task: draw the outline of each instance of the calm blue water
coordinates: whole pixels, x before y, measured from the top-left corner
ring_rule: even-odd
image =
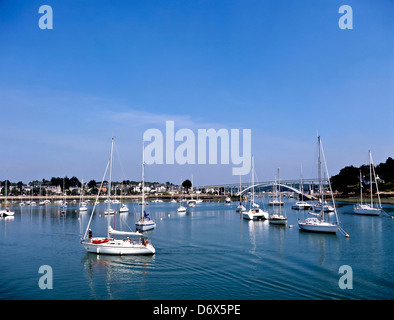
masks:
[[[154,256],[132,257],[98,256],[94,254],[87,254],[79,242],[91,213],[78,214],[77,207],[69,207],[65,216],[59,215],[59,207],[15,207],[15,218],[0,218],[0,299],[156,299],[160,300],[195,299],[203,300],[228,299],[394,299],[394,219],[352,215],[352,204],[339,204],[339,216],[343,227],[350,236],[306,233],[298,230],[297,219],[306,217],[307,213],[291,210],[292,199],[287,199],[284,208],[288,218],[288,227],[272,226],[266,221],[245,221],[235,210],[237,203],[231,205],[212,203],[203,203],[190,210],[185,216],[179,216],[176,212],[177,204],[164,203],[150,204],[148,208],[157,225],[156,229],[148,233],[157,252]],[[38,283],[41,276],[38,272],[41,265],[50,265],[53,271],[53,290],[40,290]],[[343,290],[339,288],[338,281],[341,276],[338,272],[340,265],[349,265],[353,271],[353,289]],[[103,206],[92,221],[93,236],[106,235],[107,217],[103,215]],[[117,217],[116,223],[121,223],[124,229],[132,227],[139,214],[137,205],[129,204],[131,212]],[[383,205],[388,213],[394,214],[394,205]],[[268,199],[262,199],[266,204]]]

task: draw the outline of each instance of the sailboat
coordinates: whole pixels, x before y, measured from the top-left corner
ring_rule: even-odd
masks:
[[[329,184],[329,190],[331,195],[336,219],[336,223],[330,223],[324,220],[324,207],[322,206],[319,214],[308,212],[311,214],[316,216],[311,218],[306,218],[303,222],[298,218],[298,223],[300,230],[315,232],[326,233],[331,233],[335,234],[340,227],[334,200],[332,193],[330,180],[328,178]],[[322,176],[322,161],[321,157],[323,156],[325,166],[325,170],[327,173],[327,177],[329,177],[328,172],[321,141],[320,136],[318,136],[318,147],[319,151],[318,160],[318,171],[319,189],[319,193],[321,197],[321,203],[324,203],[324,194]],[[348,237],[347,233],[345,237]],[[339,230],[343,231],[342,229]]]
[[[281,211],[282,204],[280,203],[284,203],[281,200],[281,193],[279,189],[279,200],[277,205],[274,205],[273,209],[273,213],[271,215],[270,214],[268,219],[270,224],[285,225],[287,222],[287,217],[283,216]],[[278,167],[278,185],[280,185],[280,170]],[[275,213],[275,207],[279,207],[279,213]]]
[[[369,180],[370,192],[370,204],[364,203],[366,204],[363,204],[362,193],[362,182],[361,169],[360,172],[360,204],[354,206],[354,213],[356,214],[363,215],[367,215],[378,216],[382,212],[382,208],[380,198],[376,176],[373,163],[371,151],[369,149],[369,162],[370,176]],[[374,184],[375,182],[378,199],[378,205],[374,207],[373,198],[373,182]],[[374,181],[372,181],[372,172],[374,177]]]
[[[144,185],[145,173],[145,159],[144,152],[145,154],[144,147],[144,141],[143,139],[142,155],[143,159],[142,164],[142,199],[141,218],[134,224],[136,225],[136,229],[144,231],[153,229],[156,227],[156,223],[149,217],[149,212],[148,214],[145,210],[146,201],[145,203],[145,189]]]
[[[155,249],[149,241],[145,239],[143,234],[139,232],[121,231],[116,230],[111,227],[108,221],[107,232],[107,237],[92,237],[92,231],[89,227],[96,207],[95,203],[84,236],[81,240],[81,243],[86,250],[90,253],[114,255],[151,255],[155,253]],[[110,159],[107,165],[99,191],[97,198],[98,199],[107,170],[109,165],[112,161],[113,148],[114,138],[112,138]],[[115,236],[128,236],[123,239],[115,239]],[[129,238],[133,236],[133,241]]]
[[[307,210],[312,209],[313,206],[304,200],[303,181],[302,168],[302,164],[301,166],[301,179],[300,184],[301,200],[293,204],[291,208],[295,210]]]
[[[195,207],[197,203],[197,202],[193,197],[193,185],[194,187],[193,180],[193,174],[192,176],[192,182],[191,193],[190,191],[191,195],[191,200],[190,198],[187,202],[187,205],[191,208]]]
[[[88,209],[86,202],[83,201],[83,195],[84,187],[83,180],[82,178],[82,182],[81,185],[82,183],[81,194],[80,202],[79,211],[82,212],[87,211]]]
[[[129,207],[123,202],[122,203],[123,198],[122,200],[123,185],[122,184],[121,190],[120,201],[121,205],[119,209],[120,214],[121,213],[124,213],[129,211]]]
[[[240,199],[239,198],[240,204],[237,206],[236,211],[237,212],[241,213],[246,211],[245,205],[244,207],[242,203],[242,202],[241,183],[241,174],[240,177],[240,185],[239,189]]]
[[[268,203],[269,206],[283,206],[284,204],[284,202],[280,200],[279,201],[279,197],[281,198],[280,193],[280,185],[279,187],[279,192],[278,189],[278,184],[280,184],[276,182],[276,177],[275,179],[275,183],[273,185],[273,199],[270,201]],[[279,193],[279,196],[278,195]]]
[[[243,219],[250,220],[261,220],[268,219],[268,212],[264,211],[261,209],[255,206],[254,199],[254,157],[252,157],[252,200],[250,203],[250,208],[248,211],[244,211],[242,214]]]

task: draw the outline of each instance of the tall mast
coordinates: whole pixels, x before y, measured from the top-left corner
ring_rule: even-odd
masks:
[[[369,180],[370,190],[371,206],[372,209],[373,205],[373,198],[372,181],[372,165],[371,152],[369,149],[369,155],[370,171],[370,176]]]
[[[373,171],[374,179],[377,191],[376,191],[378,199],[379,207],[380,208],[382,208],[381,203],[379,191],[378,186],[378,182],[377,180],[375,171],[373,161],[371,152],[370,151],[371,166]]]
[[[112,166],[113,148],[114,138],[112,138],[111,148],[110,159],[110,171],[109,175],[108,190],[108,205],[107,203],[108,214],[110,214],[110,202],[111,204],[110,198],[111,190],[112,172]]]
[[[252,207],[254,203],[254,156],[252,156]]]
[[[303,195],[303,181],[302,166],[302,162],[301,165],[301,189],[300,187],[301,191],[301,201],[302,201],[304,200]]]
[[[142,149],[142,183],[142,207],[141,218],[143,218],[145,209],[145,199],[144,176],[145,159],[144,152],[144,140],[143,138]]]
[[[279,216],[281,216],[281,198],[280,183],[280,168],[278,168],[278,181],[279,197]]]
[[[111,203],[110,197],[111,191],[112,172],[112,166],[113,150],[114,138],[112,138],[111,147],[110,159],[109,161],[110,165],[110,169],[108,187],[108,205],[107,203],[108,216],[109,218],[110,217],[111,211],[110,213]],[[110,219],[108,218],[108,225],[107,229],[108,231],[107,238],[109,238],[109,223]]]
[[[362,182],[362,173],[360,168],[360,204],[361,206],[363,201],[362,194],[362,187],[363,189]]]
[[[320,214],[321,220],[322,222],[324,219],[324,208],[323,189],[322,185],[321,168],[321,143],[320,136],[318,136],[318,145],[319,150],[318,159],[318,172],[319,186],[319,190],[321,202],[321,210]]]

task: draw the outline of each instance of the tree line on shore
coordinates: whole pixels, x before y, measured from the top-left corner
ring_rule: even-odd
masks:
[[[75,176],[68,178],[67,176],[63,178],[59,177],[53,177],[49,180],[45,179],[32,181],[26,184],[21,181],[16,183],[8,180],[0,181],[0,188],[3,195],[5,194],[5,188],[7,188],[7,194],[17,196],[22,194],[26,194],[27,189],[29,194],[46,196],[47,195],[52,195],[56,193],[48,188],[53,187],[58,187],[60,193],[65,193],[68,195],[79,195],[82,187],[82,182]],[[122,181],[117,181],[111,182],[112,188],[111,187],[112,193],[128,195],[131,194],[137,194],[141,192],[141,181],[124,180]],[[168,181],[163,184],[158,182],[145,182],[145,186],[149,188],[155,188],[159,186],[163,188],[160,189],[167,191],[171,188],[177,188],[179,187]],[[98,193],[101,182],[97,182],[93,179],[83,185],[84,190],[89,190],[89,194],[94,195]],[[187,190],[192,186],[190,180],[185,180],[181,186]],[[108,184],[108,181],[103,181],[103,187],[106,188]]]
[[[370,169],[369,164],[356,167],[352,165],[342,168],[338,174],[331,177],[331,181],[333,189],[346,195],[351,194],[360,194],[360,171],[361,173],[361,179],[365,193],[369,188],[371,180],[374,184],[374,176],[370,177]],[[378,164],[375,168],[375,173],[377,174],[379,191],[394,191],[394,161],[390,156],[385,162]]]

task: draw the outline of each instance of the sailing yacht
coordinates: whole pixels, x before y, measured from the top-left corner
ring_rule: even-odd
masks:
[[[276,178],[275,177],[275,182],[273,185],[273,199],[270,201],[268,203],[269,206],[283,206],[284,204],[284,202],[278,199],[281,198],[280,186],[278,192],[278,184],[280,184],[276,182]],[[279,193],[279,197],[278,195]]]
[[[242,203],[242,198],[241,187],[242,189],[241,182],[241,174],[240,176],[240,185],[239,190],[240,198],[239,200],[240,202],[236,209],[236,213],[237,212],[241,213],[246,211],[245,205],[244,207]]]
[[[268,212],[264,211],[258,207],[255,207],[254,198],[254,157],[252,157],[252,200],[250,203],[250,208],[248,211],[244,211],[242,214],[243,219],[250,220],[263,220],[268,219]]]
[[[362,182],[361,169],[360,172],[360,204],[357,204],[354,208],[354,213],[356,214],[363,215],[367,215],[378,216],[382,212],[382,208],[380,200],[379,190],[378,189],[378,185],[375,172],[372,157],[370,149],[369,151],[369,157],[370,177],[369,181],[370,191],[370,204],[365,203],[364,205],[363,203],[362,192]],[[374,182],[376,186],[377,193],[378,199],[378,204],[375,208],[373,202],[373,201],[373,189],[372,172],[374,177]]]
[[[179,206],[177,209],[177,213],[181,214],[185,214],[187,210],[187,208],[183,206],[182,205],[182,200],[183,202],[182,198],[179,202],[180,205]]]
[[[79,211],[82,212],[87,211],[88,209],[86,202],[83,201],[83,188],[84,190],[83,185],[84,187],[83,182],[83,178],[82,180],[82,184],[81,195],[80,202]]]
[[[315,232],[326,233],[336,233],[339,228],[339,222],[332,193],[330,180],[328,179],[329,183],[329,187],[331,196],[334,207],[334,211],[336,218],[336,223],[330,223],[324,220],[324,207],[322,206],[319,214],[309,212],[310,214],[315,215],[315,217],[307,218],[303,221],[298,218],[298,223],[300,230]],[[319,193],[321,197],[321,203],[325,203],[323,199],[324,195],[322,176],[322,164],[321,157],[323,156],[325,166],[325,170],[327,174],[327,177],[329,177],[328,172],[321,141],[320,136],[318,136],[318,147],[319,151],[318,160],[318,169],[319,189]],[[345,237],[348,237],[347,233]]]
[[[9,208],[4,208],[6,209],[1,209],[0,212],[0,217],[9,216],[13,216],[15,212],[10,210]]]
[[[144,235],[140,232],[120,231],[113,229],[108,223],[107,230],[107,237],[92,237],[92,231],[89,227],[97,204],[95,204],[86,229],[84,236],[81,240],[81,243],[88,253],[119,255],[151,255],[155,253],[155,249],[149,240],[144,239]],[[112,164],[113,146],[114,140],[112,137],[111,152],[111,156],[106,168],[100,189],[101,190],[104,179],[109,165]],[[128,236],[123,239],[115,239],[115,236]],[[98,199],[100,192],[99,192],[96,199]],[[110,200],[107,205],[110,206]],[[130,236],[134,238],[131,241]]]
[[[142,154],[143,158],[142,165],[142,200],[141,205],[142,203],[141,214],[141,218],[135,223],[137,231],[138,230],[140,230],[145,231],[153,229],[156,227],[156,223],[149,217],[149,212],[148,214],[145,210],[146,201],[145,203],[145,190],[144,183],[145,177],[144,179],[145,171],[145,159],[144,152],[145,154],[144,147],[144,141],[143,139]]]
[[[293,204],[291,208],[295,210],[307,210],[312,209],[313,206],[304,200],[303,182],[302,169],[302,164],[301,167],[301,176],[300,187],[301,197],[301,201],[297,201],[297,202]]]
[[[121,213],[125,213],[129,211],[129,207],[123,202],[122,201],[123,199],[122,198],[123,184],[121,190],[121,196],[120,194],[121,199],[120,201],[121,205],[119,209],[120,214]]]
[[[273,209],[273,213],[271,215],[270,214],[268,219],[270,224],[285,225],[287,222],[287,217],[283,216],[282,213],[281,207],[282,207],[281,203],[283,203],[281,200],[281,193],[279,190],[279,198],[278,205],[274,205]],[[280,185],[280,170],[278,167],[278,185]],[[279,207],[279,213],[276,213],[275,211],[275,207]]]

